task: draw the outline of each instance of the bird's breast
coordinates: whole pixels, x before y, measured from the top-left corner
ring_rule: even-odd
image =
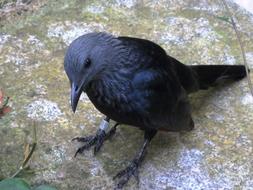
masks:
[[[145,100],[145,98],[142,94],[137,92],[133,89],[131,89],[131,85],[129,81],[124,80],[112,81],[100,80],[102,81],[97,81],[91,85],[89,89],[86,91],[89,98],[96,108],[101,112],[112,119],[118,122],[137,126],[141,123],[140,119],[144,118],[143,115],[146,115],[146,106],[148,106],[149,102]]]

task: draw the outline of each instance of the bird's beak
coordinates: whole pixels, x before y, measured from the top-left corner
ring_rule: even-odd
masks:
[[[76,84],[72,83],[71,90],[71,106],[74,113],[75,113],[76,109],[80,96],[82,92],[82,88],[79,88]]]

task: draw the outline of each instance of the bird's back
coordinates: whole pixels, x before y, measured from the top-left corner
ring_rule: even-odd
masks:
[[[119,56],[118,61],[111,62],[111,67],[119,69],[115,70],[108,68],[112,72],[107,72],[103,79],[93,83],[93,88],[86,92],[93,103],[101,112],[120,123],[128,124],[137,126],[141,128],[151,128],[173,130],[175,131],[180,129],[189,124],[190,118],[190,109],[185,90],[182,86],[176,72],[174,64],[176,63],[170,61],[166,53],[161,47],[154,43],[147,40],[125,37],[120,37],[117,39],[121,42],[116,45],[121,47],[113,47],[116,49],[121,49],[121,52],[116,56]],[[180,110],[181,114],[175,116]]]

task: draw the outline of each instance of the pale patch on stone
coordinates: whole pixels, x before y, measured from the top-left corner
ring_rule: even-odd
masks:
[[[201,49],[201,53],[199,53],[199,59],[201,64],[206,64],[215,65],[219,64],[234,65],[236,64],[236,60],[234,56],[231,54],[231,50],[229,46],[227,46],[221,50],[221,49],[217,47],[212,47],[214,48],[210,49],[210,45],[212,45],[212,43],[211,41],[201,40],[200,41],[204,42],[200,45],[199,50]],[[211,56],[214,54],[212,51],[215,51],[216,56]]]
[[[4,47],[3,46],[8,40],[11,36],[11,35],[4,34],[0,34],[0,48]]]
[[[49,153],[44,154],[43,156],[45,159],[46,160],[50,161],[52,165],[59,164],[61,164],[66,158],[66,151],[63,146],[56,146],[52,147],[52,148]]]
[[[182,39],[178,36],[173,35],[175,34],[170,33],[166,33],[166,35],[161,36],[161,40],[166,42],[170,42],[178,44],[183,43],[183,39]]]
[[[16,65],[23,65],[28,63],[28,56],[26,54],[19,52],[12,52],[6,55],[5,63],[14,63]]]
[[[176,45],[185,48],[190,48],[188,47],[196,48],[196,51],[194,53],[198,58],[199,64],[225,64],[232,65],[236,64],[236,59],[231,52],[231,48],[227,45],[221,48],[219,47],[222,37],[222,36],[217,33],[214,29],[212,25],[207,18],[200,17],[202,18],[189,19],[182,17],[168,17],[166,21],[167,25],[164,29],[154,32],[156,40],[157,39],[168,46],[169,49],[172,45]]]
[[[43,99],[39,99],[29,104],[26,108],[28,115],[30,118],[41,121],[45,120],[46,121],[53,121],[57,119],[58,117],[62,115],[62,113],[57,104],[53,102]]]
[[[155,178],[155,182],[160,189],[172,188],[175,189],[196,189],[196,190],[210,187],[211,180],[207,172],[203,167],[202,161],[203,159],[203,152],[197,149],[186,149],[184,148],[181,152],[178,160],[177,167],[175,168],[168,169],[168,171],[164,173],[159,173]]]
[[[44,45],[36,36],[30,35],[29,36],[27,40],[28,43],[32,45],[37,49],[40,49],[44,47]]]
[[[209,6],[205,6],[207,5],[205,1],[204,3],[201,2],[200,1],[199,6],[194,6],[193,8],[189,8],[189,9],[202,11],[215,12],[221,10],[221,6],[213,5]]]
[[[66,21],[63,23],[56,23],[52,24],[49,26],[47,36],[50,37],[57,37],[62,38],[63,41],[68,45],[75,39],[80,36],[91,32],[100,31],[100,32],[104,31],[104,26],[100,24],[94,23],[86,24],[88,23],[74,22]]]
[[[104,7],[98,6],[88,6],[86,10],[91,13],[96,14],[100,14],[104,12]]]
[[[15,36],[8,36],[8,38],[7,38],[11,45],[6,46],[7,53],[4,56],[4,63],[12,63],[16,65],[17,66],[24,66],[22,65],[31,66],[29,69],[32,67],[37,67],[39,62],[36,60],[32,60],[31,62],[31,56],[32,56],[39,51],[44,47],[44,44],[35,36],[29,35],[26,40],[21,39],[17,39],[19,38]],[[15,72],[21,71],[19,70],[21,69],[28,69],[28,67],[16,67]]]
[[[249,187],[253,187],[253,179],[249,179],[251,180],[246,181],[246,186]]]
[[[55,171],[55,170],[51,168],[46,170],[42,172],[41,172],[40,176],[38,180],[41,180],[41,178],[46,181],[51,181],[49,180],[55,179],[55,178],[57,175],[57,171]]]
[[[215,147],[216,146],[214,142],[209,140],[205,140],[204,143],[207,145],[212,146],[210,147]]]
[[[155,182],[158,189],[165,189],[170,188],[178,190],[185,189],[197,190],[206,189],[215,189],[224,187],[227,188],[232,188],[231,181],[223,175],[222,178],[212,178],[209,174],[207,170],[204,165],[204,156],[203,152],[197,149],[184,149],[180,152],[179,160],[176,167],[165,169],[165,172],[157,171],[155,173]]]
[[[253,68],[253,52],[247,52],[246,55],[246,59],[249,67],[252,68]]]
[[[189,6],[187,1],[177,1],[175,4],[174,0],[158,0],[160,1],[154,0],[150,0],[146,2],[147,5],[152,8],[162,8],[162,7],[167,9],[169,10],[173,10],[180,9],[182,7],[187,7]]]
[[[13,37],[9,35],[3,40],[4,44],[8,39],[11,43],[12,42],[15,40],[15,42],[14,46],[10,48],[8,54],[5,55],[4,63],[13,63],[18,66],[19,65],[23,65],[28,63],[27,58],[28,60],[28,56],[23,52],[20,50],[24,49],[23,42],[21,39],[17,39],[16,37]],[[17,72],[18,70],[14,71]]]
[[[209,140],[205,140],[204,144],[210,147],[212,151],[207,155],[203,150],[182,148],[179,153],[176,153],[176,161],[177,159],[176,165],[171,165],[170,161],[164,160],[165,164],[163,169],[163,167],[159,169],[152,165],[148,165],[145,169],[147,173],[152,173],[151,177],[155,179],[150,182],[144,178],[142,181],[142,185],[150,189],[149,186],[152,185],[158,189],[174,189],[178,190],[185,189],[199,190],[204,189],[218,189],[222,188],[229,189],[233,189],[239,185],[242,180],[247,180],[250,173],[249,163],[235,163],[230,160],[226,157],[221,149],[216,149],[217,145],[213,142]],[[238,141],[237,144],[241,144],[245,147],[251,147],[251,142],[246,136],[242,136]],[[206,161],[207,157],[212,158],[219,160],[217,157],[222,157],[223,161],[222,164],[219,162],[212,164],[211,169],[210,164]],[[210,175],[210,169],[214,172],[214,174]],[[248,151],[252,151],[250,148]]]
[[[179,161],[178,162],[178,166],[182,168],[191,168],[194,164],[195,166],[199,164],[203,158],[203,154],[200,150],[196,149],[191,149],[189,150],[187,149],[183,151],[182,150]]]
[[[217,122],[221,122],[220,123],[224,121],[225,119],[225,117],[219,113],[213,112],[209,112],[211,113],[206,113],[206,115],[208,118],[213,120]]]
[[[82,93],[79,100],[82,102],[86,103],[90,103],[90,101],[86,93]]]
[[[120,6],[124,6],[128,8],[132,8],[133,7],[137,4],[137,0],[116,0],[117,5]]]
[[[195,31],[196,35],[200,37],[200,38],[204,38],[208,40],[213,41],[218,40],[220,38],[212,28],[209,23],[208,19],[202,17],[202,18],[197,19]]]
[[[249,93],[248,93],[242,97],[241,101],[243,105],[248,105],[253,108],[253,98],[251,94]]]
[[[252,142],[247,135],[241,134],[236,140],[236,147],[239,148],[243,149],[243,148],[245,149],[246,148],[248,152],[251,152],[253,148],[252,146]]]
[[[37,84],[35,88],[35,92],[40,95],[46,95],[47,93],[47,89],[44,85],[38,84]]]
[[[92,176],[97,176],[101,170],[102,168],[102,167],[99,161],[98,160],[94,160],[93,162],[92,160],[92,167],[90,168],[90,172]]]
[[[215,32],[210,25],[208,20],[205,18],[194,19],[192,20],[181,17],[170,17],[167,19],[168,27],[167,26],[165,30],[166,31],[161,37],[162,41],[169,43],[174,43],[179,45],[183,45],[191,41],[196,40],[200,40],[202,39],[210,41],[215,41],[219,40],[220,36],[215,33]]]
[[[229,54],[225,54],[223,58],[224,58],[224,62],[223,60],[222,64],[232,65],[235,65],[236,64],[236,60],[235,57]]]

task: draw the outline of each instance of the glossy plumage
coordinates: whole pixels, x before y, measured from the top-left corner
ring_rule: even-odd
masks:
[[[71,98],[73,111],[75,111],[79,97],[82,92],[86,92],[88,96],[96,108],[110,119],[114,120],[118,123],[125,124],[138,127],[145,131],[145,139],[149,142],[158,130],[176,131],[189,130],[193,129],[194,125],[191,115],[191,110],[187,95],[200,89],[205,89],[212,85],[219,78],[239,79],[245,77],[245,66],[240,66],[220,65],[186,66],[174,58],[170,57],[160,46],[150,41],[142,39],[126,37],[116,37],[112,35],[104,33],[91,33],[82,36],[73,41],[69,47],[65,56],[64,67],[70,81],[72,88]],[[146,145],[143,149],[145,151]]]

